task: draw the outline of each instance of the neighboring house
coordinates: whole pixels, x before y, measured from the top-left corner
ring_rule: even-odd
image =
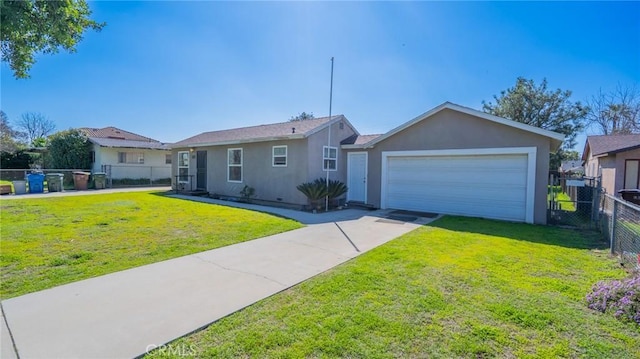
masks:
[[[171,176],[171,151],[166,144],[153,139],[114,127],[107,127],[103,128],[79,128],[84,133],[92,144],[92,172],[110,172],[111,179],[148,179],[152,181],[163,180],[169,180]]]
[[[307,199],[295,188],[298,184],[325,176],[328,167],[331,179],[341,180],[348,185],[347,201],[366,204],[379,208],[388,208],[492,218],[533,223],[546,223],[546,206],[549,165],[549,153],[558,149],[565,137],[560,134],[491,115],[447,102],[382,135],[361,135],[343,116],[203,133],[173,145],[173,173],[182,175],[178,185],[190,186],[221,195],[238,197],[245,184],[254,187],[258,199],[304,205]],[[327,150],[327,132],[331,128],[331,148]]]
[[[622,189],[640,189],[640,134],[632,134],[630,135],[610,135],[588,136],[586,141],[582,159],[584,161],[585,175],[592,177],[601,176],[602,186],[606,192],[612,195],[619,196],[618,191]]]
[[[562,161],[559,171],[561,173],[574,173],[572,174],[584,173],[584,168],[582,165],[582,160],[569,160],[565,161]]]

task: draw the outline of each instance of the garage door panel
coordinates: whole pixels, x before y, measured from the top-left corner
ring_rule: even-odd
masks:
[[[422,156],[388,157],[386,173],[386,207],[422,211],[524,221],[526,217],[526,202],[528,159],[526,154],[459,156]]]

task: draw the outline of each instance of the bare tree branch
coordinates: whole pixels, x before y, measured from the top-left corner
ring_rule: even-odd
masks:
[[[17,123],[17,125],[26,135],[29,146],[35,140],[46,137],[54,131],[56,127],[55,123],[44,115],[40,113],[32,112],[29,112],[22,114],[21,119]]]
[[[596,128],[598,132],[605,135],[628,134],[640,132],[640,93],[636,85],[628,86],[624,86],[619,84],[614,91],[607,93],[603,93],[601,89],[598,94],[593,96],[589,101],[590,110],[587,116],[590,125]]]

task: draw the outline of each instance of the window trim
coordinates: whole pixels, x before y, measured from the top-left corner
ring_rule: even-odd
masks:
[[[275,145],[277,146],[272,146],[272,167],[287,167],[288,163],[288,146],[286,145]],[[276,148],[284,148],[285,151],[284,155],[282,155],[276,156],[275,152]],[[280,158],[284,157],[284,164],[277,164],[275,163],[276,159],[276,157]]]
[[[243,181],[243,148],[228,148],[227,151],[227,182],[234,183],[242,183]],[[231,180],[230,177],[230,171],[231,167],[239,167],[240,169],[240,180]],[[232,151],[236,151],[237,150],[241,151],[240,152],[240,164],[231,164],[230,161]]]
[[[189,173],[190,161],[189,157],[190,157],[189,151],[179,151],[178,154],[178,158],[177,165],[178,171],[177,176],[178,174],[178,183],[189,183]],[[181,180],[180,169],[182,168],[186,168],[187,170],[186,180]],[[186,166],[182,165],[181,164],[181,158],[183,153],[187,153],[187,157]]]
[[[640,189],[640,159],[637,159],[631,158],[629,159],[625,159],[624,173],[623,180],[623,189]],[[630,188],[626,182],[627,178],[627,173],[628,163],[632,161],[638,163],[638,168],[636,176],[636,183],[631,187]]]
[[[130,164],[128,165],[144,164],[145,162],[144,156],[145,154],[146,153],[142,152],[120,151],[117,152],[118,160],[118,164]],[[131,156],[137,155],[137,161],[129,162],[127,162],[127,159],[128,155],[133,155]],[[124,161],[121,161],[122,157],[121,155],[124,155]]]
[[[322,165],[323,171],[331,172],[332,171],[337,171],[338,165],[338,149],[337,147],[329,146],[323,146],[323,158]],[[331,161],[331,160],[335,161],[335,168],[333,169],[325,167],[326,161]],[[332,148],[334,151],[335,149],[335,158],[331,158],[330,156]],[[325,155],[325,151],[327,149],[329,150],[327,152],[329,156],[327,158]]]

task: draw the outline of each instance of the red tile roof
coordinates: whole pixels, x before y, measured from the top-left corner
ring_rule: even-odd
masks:
[[[115,127],[109,126],[111,127],[99,128],[80,128],[79,130],[83,132],[90,138],[106,138],[120,140],[140,141],[151,142],[159,142],[157,140],[140,135],[127,131]]]

